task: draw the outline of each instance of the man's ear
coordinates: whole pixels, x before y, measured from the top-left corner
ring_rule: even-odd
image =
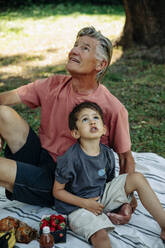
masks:
[[[80,137],[79,131],[76,129],[75,129],[71,131],[71,135],[76,139],[79,139]]]
[[[107,61],[103,60],[97,60],[96,69],[98,72],[104,69],[107,65]]]

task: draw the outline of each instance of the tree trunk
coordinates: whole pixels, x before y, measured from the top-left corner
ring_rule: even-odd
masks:
[[[125,48],[125,49],[130,47],[133,45],[143,45],[149,48],[156,46],[163,49],[165,45],[165,4],[164,0],[123,0],[126,17],[125,25],[123,31],[122,35],[117,43]]]

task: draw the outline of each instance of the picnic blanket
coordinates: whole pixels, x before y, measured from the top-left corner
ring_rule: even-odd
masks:
[[[138,202],[138,206],[131,219],[129,223],[124,225],[116,225],[115,230],[109,234],[111,240],[112,248],[165,248],[165,245],[160,238],[160,227],[147,211],[144,208],[140,202],[137,193],[134,194]],[[163,207],[165,208],[165,159],[153,153],[138,153],[132,152],[136,163],[136,171],[143,173],[156,193]],[[4,193],[4,189],[0,187],[0,219],[8,216],[12,216],[19,219],[23,221],[32,227],[39,230],[39,223],[42,216],[44,215],[56,213],[54,209],[48,208],[43,208],[36,206],[26,204],[15,201],[11,201],[7,200]],[[82,238],[76,235],[70,230],[68,228],[67,233],[67,243],[60,243],[56,244],[55,248],[89,248],[92,246]],[[28,244],[24,244],[16,243],[15,248],[39,248],[39,244],[37,241],[33,241]],[[116,163],[116,175],[119,171],[118,159],[115,153]]]

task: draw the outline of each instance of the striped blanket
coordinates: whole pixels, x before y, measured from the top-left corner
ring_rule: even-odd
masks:
[[[114,231],[109,234],[111,242],[113,248],[165,248],[165,245],[160,238],[160,227],[153,219],[150,215],[144,208],[140,202],[137,194],[135,192],[135,196],[138,202],[138,206],[129,223],[125,225],[117,225]],[[152,187],[156,193],[163,207],[165,208],[165,159],[155,154],[151,153],[133,153],[134,158],[136,162],[136,170],[143,173],[148,180]],[[17,218],[25,222],[34,228],[39,229],[39,223],[42,216],[46,214],[51,214],[56,213],[55,210],[48,208],[43,208],[26,204],[20,203],[16,201],[11,202],[6,199],[3,188],[0,188],[0,219],[1,219],[7,216],[12,216]],[[69,230],[67,230],[67,243],[60,243],[56,244],[56,248],[90,248],[91,246],[82,238],[76,235]],[[39,248],[39,244],[37,241],[33,241],[28,244],[22,244],[16,243],[15,248]],[[119,169],[117,156],[115,155],[117,165],[116,170],[116,174],[118,174]]]

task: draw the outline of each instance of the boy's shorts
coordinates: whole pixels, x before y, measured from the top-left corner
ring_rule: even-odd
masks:
[[[130,203],[132,198],[132,195],[127,196],[125,192],[125,185],[127,174],[122,174],[115,178],[110,182],[107,183],[104,192],[102,199],[100,201],[105,207],[102,214],[101,214],[97,216],[93,213],[85,209],[81,208],[72,212],[68,217],[69,219],[69,224],[72,231],[79,235],[84,237],[89,242],[89,238],[96,232],[102,229],[106,229],[112,231],[115,227],[106,214],[106,213],[111,211],[119,207],[125,203]]]
[[[18,201],[34,205],[38,205],[48,207],[54,206],[54,199],[52,193],[52,189],[54,181],[56,164],[53,159],[49,154],[48,151],[42,148],[40,142],[39,138],[34,131],[30,128],[26,143],[24,145],[19,151],[14,154],[13,155],[8,146],[6,146],[5,151],[5,157],[15,160],[17,165],[17,170],[15,182],[14,187],[12,193],[6,190],[6,195],[8,199],[13,200],[18,200]]]

